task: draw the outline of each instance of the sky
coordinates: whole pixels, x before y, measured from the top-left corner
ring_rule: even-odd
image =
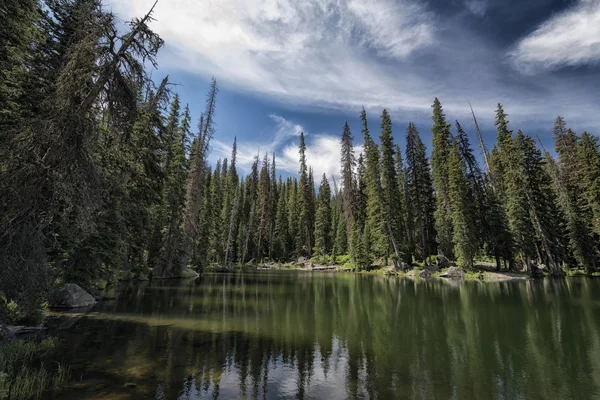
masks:
[[[308,163],[314,168],[317,183],[322,174],[339,176],[339,141],[345,121],[349,122],[359,153],[363,142],[359,115],[363,106],[366,110],[372,135],[378,137],[381,111],[385,108],[391,113],[395,140],[402,146],[408,121],[414,122],[427,146],[431,146],[431,105],[435,97],[440,98],[449,122],[460,121],[474,144],[476,139],[468,102],[472,104],[488,145],[493,144],[495,135],[494,118],[497,104],[501,102],[509,115],[510,127],[539,138],[546,148],[553,149],[552,126],[557,115],[562,115],[573,130],[600,133],[600,0],[158,0],[151,26],[166,42],[158,58],[159,68],[151,73],[158,82],[167,74],[184,103],[189,103],[194,120],[203,112],[206,93],[211,76],[216,76],[220,89],[217,106],[216,129],[210,160],[229,157],[233,140],[237,136],[239,169],[247,173],[255,154],[275,153],[279,172],[285,176],[298,172],[298,138],[301,131],[306,135]],[[106,0],[106,7],[123,20],[145,15],[155,0]]]

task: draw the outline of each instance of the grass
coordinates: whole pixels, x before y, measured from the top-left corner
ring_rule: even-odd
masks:
[[[15,340],[0,346],[0,400],[25,399],[39,399],[44,392],[60,390],[70,377],[70,372],[69,368],[60,363],[51,360],[55,354],[58,343],[57,338],[47,338],[40,341],[28,340]]]

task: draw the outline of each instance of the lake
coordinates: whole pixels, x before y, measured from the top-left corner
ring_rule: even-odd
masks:
[[[497,283],[466,282],[459,284],[437,280],[417,282],[404,278],[354,274],[269,271],[247,274],[206,274],[195,280],[155,281],[117,286],[114,300],[97,304],[86,314],[60,313],[61,330],[55,331],[65,346],[64,358],[71,366],[73,380],[67,390],[54,396],[61,399],[470,399],[600,399],[600,279],[581,278]]]

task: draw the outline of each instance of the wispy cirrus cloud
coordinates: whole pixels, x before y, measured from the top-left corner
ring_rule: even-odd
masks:
[[[532,0],[526,4],[513,0],[461,0],[457,1],[377,0],[171,0],[158,2],[152,26],[168,43],[160,56],[159,65],[167,70],[184,70],[200,76],[216,75],[222,87],[268,99],[287,107],[310,107],[358,112],[361,106],[379,113],[385,106],[397,119],[427,121],[433,97],[440,98],[449,117],[462,119],[469,116],[467,101],[471,101],[481,113],[479,119],[491,121],[498,102],[502,103],[516,120],[549,121],[557,114],[584,113],[589,126],[600,126],[600,118],[595,111],[600,104],[583,77],[573,77],[568,81],[552,74],[553,70],[566,65],[590,64],[599,59],[600,0],[582,0],[572,8],[553,14],[538,9],[550,0]],[[124,18],[142,15],[149,9],[154,0],[106,0],[115,12]],[[506,33],[517,31],[522,34],[527,23],[528,13],[534,13],[538,22],[550,18],[523,39]],[[599,78],[597,72],[589,76]]]
[[[600,62],[600,0],[580,0],[576,5],[554,16],[542,24],[530,34],[521,40],[510,53],[517,67],[523,71],[532,74],[541,69],[556,69],[563,66],[575,66]]]
[[[156,20],[152,26],[167,42],[167,54],[160,58],[161,67],[174,67],[207,76],[217,75],[222,83],[233,85],[238,89],[256,92],[286,101],[337,106],[346,106],[426,108],[432,99],[430,94],[418,90],[428,83],[411,67],[402,69],[402,80],[398,80],[398,69],[393,66],[379,63],[381,59],[396,63],[408,63],[408,57],[433,45],[436,40],[436,23],[434,15],[419,2],[412,0],[234,0],[212,1],[172,0],[158,3],[155,10]],[[128,17],[145,13],[151,5],[152,0],[131,0],[127,2],[109,0],[109,4],[121,15]]]

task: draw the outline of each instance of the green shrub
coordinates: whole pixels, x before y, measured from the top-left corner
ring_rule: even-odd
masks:
[[[58,342],[56,338],[47,338],[38,342],[31,340],[15,340],[0,347],[0,385],[0,400],[11,399],[39,399],[45,391],[58,390],[70,379],[70,369],[58,362],[52,360],[56,353]]]

